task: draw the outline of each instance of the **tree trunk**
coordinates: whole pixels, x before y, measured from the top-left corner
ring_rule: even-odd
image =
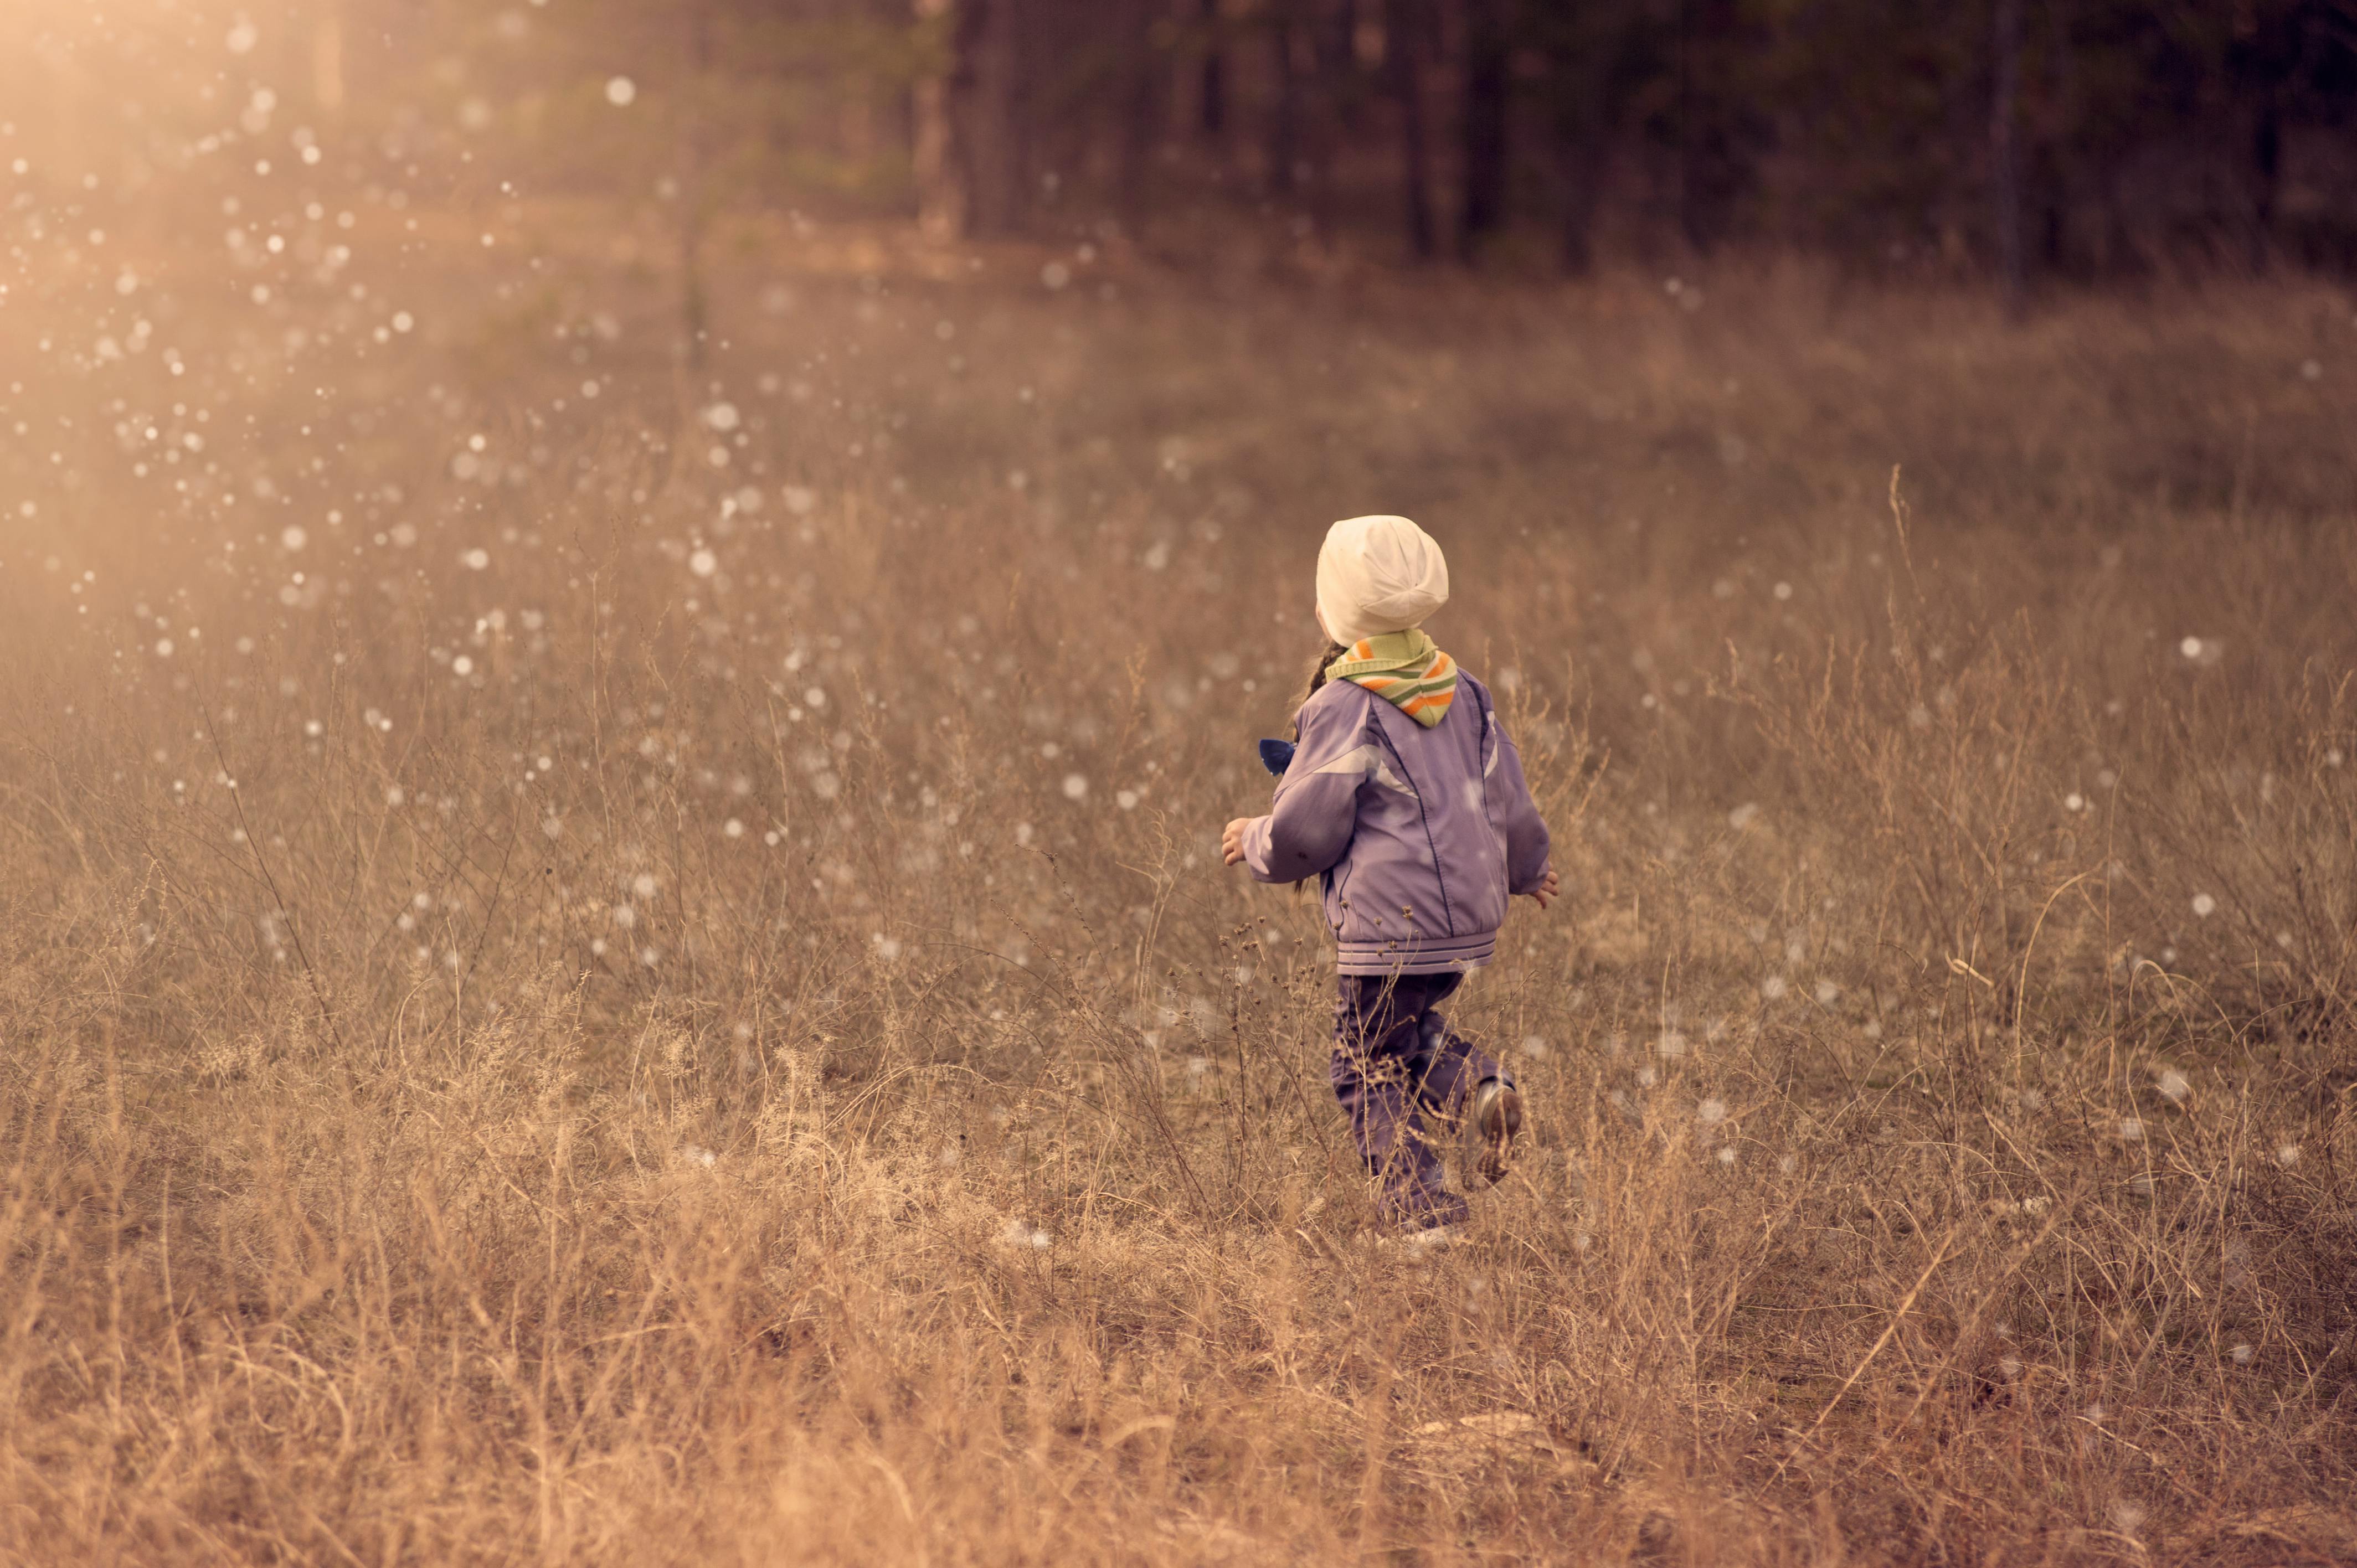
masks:
[[[1296,38],[1295,0],[1277,0],[1271,9],[1268,27],[1275,91],[1269,131],[1269,188],[1276,194],[1291,194],[1296,188],[1300,142],[1299,115],[1299,83],[1293,59]]]
[[[1429,158],[1421,63],[1421,18],[1416,0],[1385,0],[1385,67],[1402,114],[1403,146],[1404,214],[1410,253],[1418,262],[1429,261],[1436,251],[1435,228],[1429,188]]]
[[[1460,258],[1470,263],[1481,241],[1504,225],[1509,172],[1509,95],[1511,85],[1511,46],[1501,0],[1467,0],[1466,70],[1462,112],[1462,195],[1458,240]]]
[[[920,83],[915,95],[916,124],[913,152],[922,228],[938,240],[1019,230],[1029,205],[1029,166],[1028,0],[914,0],[919,25],[940,29],[935,44],[940,71]]]
[[[1679,220],[1690,244],[1694,242],[1695,229],[1695,121],[1697,113],[1695,55],[1694,0],[1679,0],[1676,48],[1676,121]]]
[[[1729,67],[1740,42],[1737,36],[1739,15],[1734,0],[1682,0],[1679,8],[1678,70],[1678,120],[1681,224],[1687,242],[1698,253],[1707,254],[1725,235],[1749,172],[1738,145],[1738,110]]]
[[[953,231],[967,235],[1011,232],[1020,228],[1029,205],[1028,87],[1025,0],[943,0],[948,6],[950,70],[944,83],[944,144],[935,171],[943,188],[945,215],[962,220]],[[962,202],[951,192],[962,187]]]
[[[2046,272],[2059,274],[2079,267],[2082,260],[2073,252],[2073,214],[2083,202],[2086,187],[2083,156],[2072,145],[2082,117],[2073,0],[2047,0],[2047,51],[2052,71],[2046,85],[2059,134],[2040,140],[2035,157],[2042,203],[2040,263]]]
[[[1595,219],[1600,205],[1608,147],[1602,131],[1598,125],[1558,123],[1557,159],[1564,198],[1560,224],[1560,263],[1566,274],[1581,278],[1593,273],[1595,263],[1593,234]]]
[[[1343,127],[1355,130],[1359,123],[1359,101],[1351,80],[1357,65],[1357,37],[1360,16],[1358,0],[1333,0],[1330,14],[1314,28],[1319,78],[1329,112]]]
[[[1227,65],[1223,44],[1220,0],[1200,0],[1200,16],[1204,40],[1200,70],[1199,128],[1206,140],[1217,143],[1225,140],[1228,122],[1228,95]]]
[[[1330,8],[1313,15],[1309,23],[1316,72],[1316,112],[1311,141],[1312,185],[1308,203],[1311,220],[1320,232],[1330,235],[1334,225],[1339,153],[1346,134],[1357,127],[1360,119],[1356,76],[1357,0],[1331,0]]]
[[[1116,209],[1124,230],[1134,242],[1142,235],[1149,209],[1151,162],[1157,132],[1166,123],[1165,81],[1157,69],[1156,25],[1163,13],[1163,0],[1126,0],[1126,26],[1122,43],[1125,57],[1125,102],[1121,109],[1120,150]]]
[[[712,0],[685,0],[683,122],[679,152],[681,165],[677,199],[680,205],[679,240],[682,279],[682,319],[684,363],[691,371],[702,372],[706,358],[708,300],[702,263],[707,209],[708,124],[701,108],[712,66]]]
[[[2018,316],[2027,295],[2019,165],[2017,132],[2021,57],[2022,0],[1995,0],[1994,87],[1990,136],[1991,182],[1996,238],[2002,292],[2007,312]]]
[[[2259,104],[2252,139],[2252,226],[2250,235],[2250,263],[2255,273],[2266,270],[2271,259],[2274,225],[2281,179],[2282,147],[2281,117],[2272,96]]]
[[[952,15],[952,0],[913,0],[918,27],[936,34],[930,42],[936,54],[936,70],[918,81],[913,91],[912,162],[920,231],[936,243],[963,237],[971,224],[971,179],[954,133],[953,94],[962,65]]]

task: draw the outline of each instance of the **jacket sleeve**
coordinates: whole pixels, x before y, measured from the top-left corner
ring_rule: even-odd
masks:
[[[1495,779],[1503,805],[1509,892],[1517,896],[1532,893],[1539,886],[1550,865],[1550,835],[1533,798],[1515,746],[1492,710],[1498,745]]]
[[[1313,702],[1300,713],[1301,734],[1293,760],[1276,788],[1271,814],[1252,820],[1243,837],[1246,863],[1258,881],[1282,884],[1297,882],[1329,869],[1343,858],[1355,831],[1358,792],[1369,776],[1361,757],[1364,704],[1344,701]]]

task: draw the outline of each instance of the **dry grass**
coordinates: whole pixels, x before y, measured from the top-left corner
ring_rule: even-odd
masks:
[[[20,285],[1,350],[7,662],[0,983],[0,1557],[84,1562],[1924,1561],[2346,1561],[2357,1230],[2357,768],[2348,585],[2357,578],[2357,326],[2346,299],[2290,285],[2070,306],[2009,332],[1974,302],[1852,297],[1804,275],[1726,276],[1695,309],[1638,278],[1577,294],[1275,281],[1212,295],[1102,263],[1054,295],[1020,254],[930,279],[873,241],[756,234],[718,277],[708,387],[666,357],[660,279],[547,220],[496,269],[289,265],[267,308],[161,253],[128,306],[69,271]],[[1521,1058],[1538,1140],[1463,1250],[1421,1265],[1369,1244],[1369,1205],[1324,1085],[1327,969],[1309,908],[1215,869],[1218,824],[1265,797],[1247,746],[1283,725],[1305,657],[1311,542],[1331,516],[1414,511],[1450,546],[1461,595],[1435,631],[1510,696],[1574,893],[1550,918],[1523,908],[1459,1018]],[[86,348],[145,310],[154,342],[116,361]]]

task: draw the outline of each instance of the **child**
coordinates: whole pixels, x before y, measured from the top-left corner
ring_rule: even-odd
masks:
[[[1327,920],[1338,945],[1338,1007],[1331,1080],[1362,1157],[1379,1183],[1383,1215],[1419,1240],[1446,1240],[1468,1213],[1464,1198],[1446,1189],[1426,1123],[1471,1127],[1485,1180],[1502,1179],[1522,1120],[1521,1098],[1503,1066],[1450,1030],[1435,1008],[1458,990],[1467,971],[1491,961],[1511,895],[1531,895],[1544,909],[1558,893],[1545,829],[1487,690],[1435,646],[1421,626],[1448,597],[1447,564],[1438,545],[1406,518],[1377,516],[1336,522],[1321,547],[1317,575],[1317,616],[1330,642],[1297,718],[1297,743],[1267,815],[1228,823],[1222,858],[1273,884],[1321,878]]]

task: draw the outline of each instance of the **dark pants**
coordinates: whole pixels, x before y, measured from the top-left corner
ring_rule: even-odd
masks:
[[[1498,1062],[1453,1032],[1434,1008],[1460,988],[1461,973],[1387,976],[1340,976],[1331,1081],[1364,1163],[1379,1183],[1379,1207],[1385,1220],[1412,1230],[1461,1221],[1469,1213],[1464,1197],[1446,1189],[1435,1140],[1460,1129],[1471,1091],[1486,1078],[1512,1079]]]

